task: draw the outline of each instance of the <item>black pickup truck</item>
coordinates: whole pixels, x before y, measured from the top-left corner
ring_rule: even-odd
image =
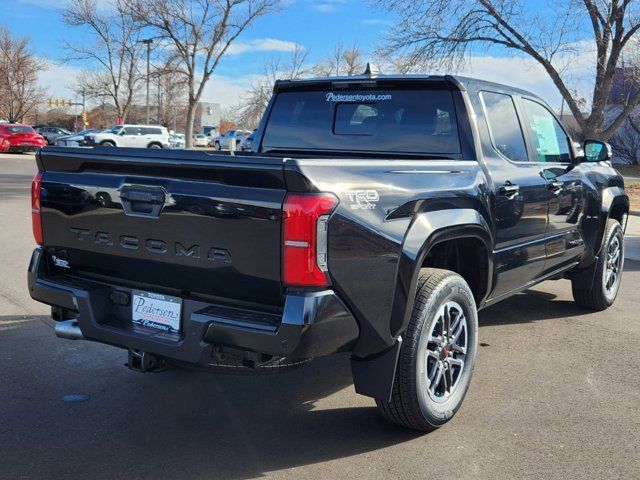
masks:
[[[37,156],[39,171],[32,185],[33,227],[37,244],[29,268],[28,288],[33,299],[51,305],[57,336],[101,342],[129,350],[128,367],[141,371],[156,371],[173,366],[246,373],[282,372],[324,355],[349,351],[356,392],[374,397],[383,415],[392,422],[425,432],[446,423],[458,410],[469,387],[478,349],[478,310],[546,280],[570,279],[577,304],[600,311],[615,302],[623,267],[623,236],[629,205],[622,178],[611,166],[609,145],[590,139],[579,149],[545,102],[526,91],[478,80],[448,76],[387,76],[368,73],[351,77],[278,82],[250,152],[240,154],[103,148],[44,148]]]

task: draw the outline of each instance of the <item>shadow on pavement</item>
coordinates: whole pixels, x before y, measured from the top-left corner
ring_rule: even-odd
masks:
[[[308,366],[288,374],[254,377],[216,375],[192,371],[172,370],[159,374],[139,374],[125,370],[123,352],[87,342],[53,340],[51,351],[23,352],[24,359],[15,358],[13,368],[3,364],[5,392],[0,387],[0,422],[3,426],[0,441],[1,478],[116,478],[256,478],[272,471],[333,460],[370,452],[416,438],[419,434],[390,425],[378,415],[372,401],[354,396],[348,357],[343,355],[318,359]],[[88,400],[66,404],[63,397],[81,398],[86,395]],[[358,403],[345,408],[345,395]],[[332,395],[340,395],[338,402]]]

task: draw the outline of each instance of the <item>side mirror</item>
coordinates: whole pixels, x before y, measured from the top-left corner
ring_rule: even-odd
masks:
[[[584,141],[584,155],[585,161],[592,162],[596,162],[607,161],[611,160],[612,156],[612,148],[608,143],[596,140],[590,140],[592,139]]]
[[[124,128],[123,131],[122,129],[119,133],[119,136],[124,136],[125,134]]]

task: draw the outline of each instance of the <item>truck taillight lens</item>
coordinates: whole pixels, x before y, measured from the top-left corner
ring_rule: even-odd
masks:
[[[327,223],[329,215],[338,203],[338,199],[330,194],[288,194],[285,199],[283,210],[283,282],[285,286],[306,286],[311,287],[326,286],[330,283],[327,273]]]
[[[43,174],[43,172],[37,173],[32,182],[31,189],[32,219],[32,225],[34,238],[37,244],[43,246],[43,239],[41,215],[41,185]]]

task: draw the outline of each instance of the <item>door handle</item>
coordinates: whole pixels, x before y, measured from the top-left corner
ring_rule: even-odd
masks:
[[[501,185],[498,189],[498,194],[505,197],[512,198],[518,195],[519,193],[519,186],[511,183],[512,182],[506,182],[505,184]]]
[[[549,183],[549,190],[556,194],[560,193],[562,190],[564,186],[563,182],[555,181]]]

